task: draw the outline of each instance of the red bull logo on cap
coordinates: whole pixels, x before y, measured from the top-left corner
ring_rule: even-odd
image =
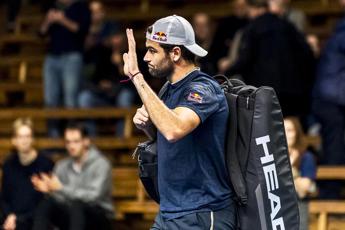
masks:
[[[152,37],[153,40],[161,41],[166,42],[167,40],[167,35],[163,32],[156,32]]]

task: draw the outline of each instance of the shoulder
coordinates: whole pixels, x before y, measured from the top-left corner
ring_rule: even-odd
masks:
[[[69,157],[66,158],[61,160],[59,160],[56,164],[56,168],[57,170],[66,169],[68,166],[69,165],[72,163],[72,159]]]
[[[110,168],[111,166],[110,161],[103,155],[99,149],[95,147],[91,147],[90,150],[90,154],[92,154],[92,159],[90,159],[93,164],[100,167],[105,167]]]
[[[6,158],[4,162],[3,167],[5,169],[10,167],[17,162],[18,162],[17,154],[15,153],[9,153],[9,154]]]
[[[200,71],[196,77],[189,83],[189,87],[194,87],[208,90],[212,92],[216,92],[221,90],[220,86],[216,80],[212,77],[209,75],[205,73]]]

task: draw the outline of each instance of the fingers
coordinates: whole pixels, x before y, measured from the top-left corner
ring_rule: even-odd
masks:
[[[143,115],[147,117],[149,117],[149,115],[144,105],[142,105],[142,107],[137,110]]]
[[[128,54],[126,53],[123,54],[123,59],[124,63],[127,63],[128,59]]]
[[[137,111],[133,119],[134,124],[139,128],[145,127],[150,121],[149,115],[144,106],[140,107],[142,108],[137,109]]]
[[[51,179],[50,178],[48,175],[49,174],[43,173],[41,173],[40,176],[42,178],[43,182],[48,183],[49,183]]]
[[[128,40],[128,44],[129,52],[135,52],[136,50],[136,43],[134,37],[133,30],[131,29],[126,29],[127,38]]]

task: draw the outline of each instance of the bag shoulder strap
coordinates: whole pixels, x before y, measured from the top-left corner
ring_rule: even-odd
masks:
[[[161,98],[162,98],[162,97],[165,93],[167,90],[167,88],[169,83],[170,82],[166,81],[160,90],[158,94],[158,97]]]

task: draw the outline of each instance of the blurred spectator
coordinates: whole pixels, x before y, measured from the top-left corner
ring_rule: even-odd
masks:
[[[308,201],[307,199],[309,194],[315,194],[316,190],[315,180],[316,178],[316,165],[315,160],[313,154],[306,150],[307,147],[305,141],[305,137],[300,123],[297,117],[287,117],[284,119],[284,123],[288,148],[295,186],[299,199],[300,226],[299,230],[308,230],[309,221],[308,220],[309,213],[308,206]]]
[[[22,2],[21,0],[6,0],[7,9],[6,14],[6,30],[9,32],[14,32],[16,20],[20,10]]]
[[[32,175],[42,173],[42,172],[47,173],[51,172],[53,168],[53,163],[47,158],[39,154],[37,150],[33,146],[34,142],[33,131],[33,124],[31,120],[27,118],[18,118],[13,125],[13,131],[12,143],[15,150],[4,163],[2,177],[2,196],[1,205],[5,218],[2,223],[2,229],[7,230],[32,230],[33,215],[38,204],[43,198],[43,194],[35,190],[31,183],[30,179]]]
[[[62,230],[66,229],[81,230],[87,229],[94,230],[94,229],[111,230],[111,218],[114,216],[113,211],[111,195],[112,181],[111,166],[107,159],[101,155],[100,151],[95,147],[90,145],[90,140],[87,136],[86,130],[78,124],[70,124],[65,131],[65,142],[69,157],[57,163],[53,175],[43,174],[37,175],[32,177],[32,182],[37,190],[47,194],[46,198],[39,205],[36,213],[33,230],[47,230],[51,224],[58,227]]]
[[[345,133],[345,51],[345,45],[344,41],[345,37],[345,17],[338,24],[332,37],[330,38],[321,54],[319,64],[317,70],[317,76],[313,94],[314,99],[313,104],[313,112],[321,125],[322,147],[323,153],[319,163],[329,165],[338,165],[345,164],[345,143],[344,139]],[[341,183],[337,182],[324,182],[320,188],[320,195],[322,198],[333,199],[337,199],[340,197]],[[341,6],[345,8],[345,0],[339,0]]]
[[[44,21],[41,26],[40,31],[43,35],[47,34],[50,38],[50,43],[48,49],[48,54],[44,63],[44,91],[45,105],[48,107],[57,107],[61,106],[72,107],[76,107],[80,84],[81,71],[83,62],[82,57],[82,53],[84,41],[89,29],[90,21],[90,12],[88,8],[87,3],[81,0],[57,0],[54,8],[49,10]],[[52,138],[60,135],[57,122],[56,121],[48,121],[49,134]]]
[[[309,111],[311,84],[313,80],[314,62],[313,54],[303,35],[296,30],[291,24],[277,16],[268,12],[267,0],[247,0],[249,7],[249,15],[252,20],[243,32],[237,59],[226,72],[226,76],[233,76],[240,73],[246,84],[257,86],[261,86],[265,85],[273,87],[277,94],[282,107],[284,116],[293,115],[305,118]]]
[[[124,35],[119,32],[119,25],[106,20],[106,15],[104,7],[101,2],[97,1],[90,2],[90,8],[92,15],[92,21],[89,33],[86,40],[85,47],[85,81],[81,92],[78,97],[78,103],[81,108],[104,107],[110,106],[121,107],[131,107],[134,103],[135,95],[132,84],[120,84],[119,82],[122,75],[122,56],[124,45]],[[95,136],[97,134],[95,122],[93,121],[86,122],[88,131],[91,136]],[[116,135],[122,135],[123,133],[124,123],[120,120],[116,126]]]
[[[30,0],[26,1],[18,0],[4,0],[4,1],[6,5],[6,28],[7,32],[14,32],[15,30],[17,18],[19,15],[20,11],[22,7],[25,8],[25,3],[35,4],[39,4],[40,7],[43,12],[45,12],[54,4],[52,3],[56,0]],[[0,3],[2,2],[1,0]]]
[[[211,53],[215,50],[210,49],[213,44],[214,30],[214,25],[209,16],[207,13],[197,13],[193,16],[192,25],[193,26],[195,33],[195,38],[197,43],[204,49],[209,51],[208,55],[206,57],[198,59],[198,62],[201,69],[203,71],[210,74],[214,74],[217,72],[216,67],[213,60],[212,59],[215,53]]]
[[[247,17],[247,5],[245,0],[235,0],[233,3],[233,15],[226,17],[219,21],[217,28],[214,35],[213,41],[211,45],[208,50],[209,54],[205,57],[214,71],[206,72],[210,75],[218,73],[218,61],[222,58],[227,56],[232,45],[235,35],[238,31],[246,26],[248,22]]]
[[[290,7],[290,4],[291,0],[268,0],[269,4],[270,11],[271,13],[279,15],[286,19],[294,25],[295,25],[298,30],[303,33],[305,31],[306,23],[306,17],[304,12],[300,10],[293,8]]]

